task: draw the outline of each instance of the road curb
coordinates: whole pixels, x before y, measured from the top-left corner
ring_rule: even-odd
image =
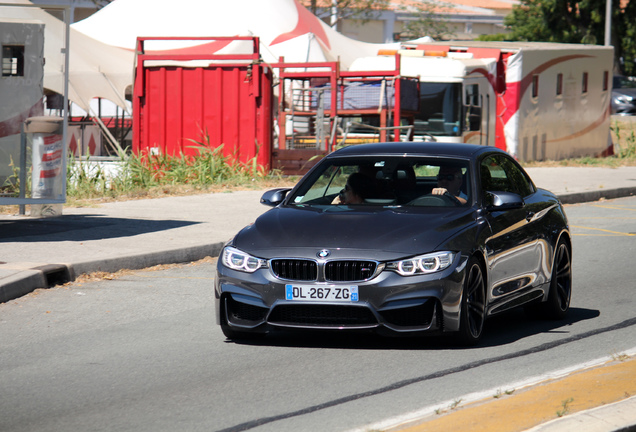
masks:
[[[602,199],[613,199],[627,197],[636,195],[636,187],[623,187],[625,188],[607,189],[601,189],[594,191],[583,192],[557,195],[563,204],[576,204],[588,202],[598,201]]]
[[[0,287],[0,303],[11,301],[28,294],[38,289],[50,288],[56,285],[76,280],[80,275],[96,272],[105,272],[112,273],[125,269],[136,270],[163,264],[172,264],[192,262],[208,257],[217,257],[223,246],[223,242],[180,248],[158,252],[124,256],[99,260],[94,260],[76,263],[39,265],[21,270],[12,275],[3,278]]]
[[[76,263],[68,265],[72,280],[75,280],[80,275],[99,271],[112,273],[123,269],[136,270],[163,264],[173,264],[190,262],[199,260],[209,256],[214,257],[218,256],[223,246],[222,242],[217,243],[201,245],[156,252],[130,255],[102,260],[94,260]]]
[[[18,272],[12,275],[3,278],[0,288],[0,304],[23,296],[39,288],[46,288],[46,279],[42,271],[29,269]]]

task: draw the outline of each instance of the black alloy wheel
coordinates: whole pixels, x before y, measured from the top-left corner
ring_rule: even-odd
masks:
[[[572,289],[572,277],[571,254],[568,246],[562,239],[558,244],[556,249],[548,299],[545,305],[545,313],[548,319],[563,319],[567,314],[570,304]]]
[[[484,274],[481,266],[475,258],[471,257],[468,262],[461,304],[461,309],[459,339],[462,344],[467,345],[474,345],[478,343],[482,336],[486,312],[486,292]]]

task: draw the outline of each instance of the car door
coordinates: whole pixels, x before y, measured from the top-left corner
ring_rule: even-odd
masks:
[[[490,274],[490,284],[489,301],[492,313],[513,307],[541,294],[536,287],[545,280],[543,275],[544,271],[542,264],[546,255],[545,242],[533,218],[537,209],[537,192],[528,177],[509,156],[501,154],[492,154],[483,158],[480,164],[480,174],[482,189],[482,203],[486,208],[493,200],[492,193],[503,192],[518,194],[523,200],[523,205],[517,208],[488,211],[486,217],[491,229],[491,235],[486,241],[486,251]]]

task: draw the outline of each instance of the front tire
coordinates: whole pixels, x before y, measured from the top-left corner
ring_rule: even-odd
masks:
[[[565,318],[568,312],[571,299],[572,286],[571,255],[569,247],[562,239],[558,244],[556,248],[548,298],[546,302],[543,306],[543,312],[548,319],[559,320]]]
[[[472,257],[468,261],[461,302],[460,323],[460,327],[458,337],[460,342],[464,345],[475,345],[480,341],[483,331],[486,314],[486,284],[483,270],[476,258]]]

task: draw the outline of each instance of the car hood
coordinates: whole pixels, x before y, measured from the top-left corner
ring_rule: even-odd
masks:
[[[325,206],[323,207],[277,207],[260,216],[253,225],[246,227],[235,237],[233,244],[239,249],[263,258],[270,258],[278,256],[301,257],[315,257],[318,250],[327,249],[331,251],[331,258],[362,257],[381,260],[394,259],[436,250],[447,240],[474,223],[473,209],[454,208],[445,209],[381,208],[359,210],[344,206]]]

